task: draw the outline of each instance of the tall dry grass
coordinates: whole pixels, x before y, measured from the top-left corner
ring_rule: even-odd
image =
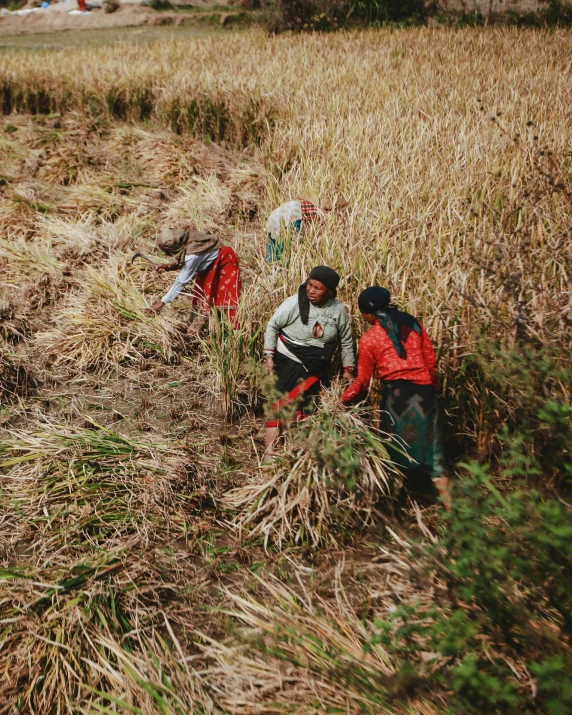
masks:
[[[543,336],[568,306],[567,270],[570,193],[557,187],[569,180],[570,33],[519,33],[513,30],[447,32],[419,30],[269,39],[257,31],[238,37],[137,46],[65,50],[38,58],[5,52],[2,76],[5,98],[17,92],[48,95],[52,112],[69,108],[90,112],[86,97],[99,100],[103,116],[114,116],[105,97],[123,92],[127,109],[136,107],[145,87],[152,88],[149,117],[169,126],[162,108],[166,101],[192,102],[199,94],[222,93],[236,119],[244,106],[259,96],[273,109],[277,119],[260,152],[266,169],[261,215],[287,196],[344,194],[352,207],[346,218],[332,218],[318,236],[298,249],[284,281],[262,267],[262,225],[258,224],[255,240],[239,241],[242,256],[260,274],[251,292],[254,307],[261,295],[275,294],[263,315],[252,313],[252,321],[263,320],[280,296],[292,292],[308,266],[319,259],[340,268],[344,278],[342,297],[351,303],[357,289],[376,280],[389,286],[397,300],[422,317],[454,371],[477,324],[494,322],[496,311],[507,318],[509,328],[516,301],[504,285],[496,285],[484,269],[500,244],[508,244],[508,259],[518,275],[520,299],[528,309],[530,328]],[[530,185],[541,152],[552,152],[551,189],[536,197]],[[190,188],[199,206],[212,191],[208,180]],[[200,223],[203,211],[168,213],[169,221],[181,217]],[[31,105],[12,104],[4,99],[4,111],[34,109]]]

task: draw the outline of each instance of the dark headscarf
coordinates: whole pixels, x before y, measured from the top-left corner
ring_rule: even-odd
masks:
[[[407,359],[406,351],[402,342],[402,327],[406,326],[410,331],[403,331],[408,334],[412,329],[421,336],[422,331],[419,323],[413,316],[390,305],[390,292],[385,288],[374,286],[363,291],[358,298],[358,306],[361,313],[366,314],[374,314],[379,324],[384,330],[394,346],[400,358]]]
[[[309,318],[310,302],[306,290],[308,280],[316,280],[322,283],[329,289],[331,297],[337,296],[337,287],[340,281],[340,276],[332,269],[327,266],[318,266],[313,268],[308,277],[307,281],[300,286],[298,292],[298,303],[301,319],[303,324],[307,326]]]

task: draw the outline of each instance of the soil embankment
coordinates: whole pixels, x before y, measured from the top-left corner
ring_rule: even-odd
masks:
[[[63,11],[57,8],[65,3],[59,3],[45,10],[35,9],[25,14],[12,13],[0,17],[0,36],[52,32],[107,29],[124,27],[182,25],[204,25],[223,26],[241,18],[244,13],[228,11],[180,12],[156,12],[151,8],[135,3],[124,4],[112,14],[98,8],[84,13]]]

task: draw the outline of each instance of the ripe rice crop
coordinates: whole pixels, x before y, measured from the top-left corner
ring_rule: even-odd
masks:
[[[374,283],[388,286],[397,305],[418,316],[437,346],[448,435],[454,458],[487,457],[499,444],[505,398],[483,379],[482,358],[501,374],[500,350],[547,346],[558,373],[546,391],[550,398],[571,399],[567,374],[571,338],[572,114],[572,36],[566,31],[419,28],[271,37],[256,29],[201,39],[176,39],[32,53],[2,49],[0,72],[0,568],[0,673],[0,712],[51,713],[381,712],[441,713],[447,710],[446,690],[416,694],[413,680],[391,681],[395,665],[383,648],[362,652],[376,622],[414,595],[433,605],[434,584],[410,577],[406,538],[382,547],[387,568],[372,576],[372,557],[387,534],[372,515],[393,487],[383,441],[356,412],[339,413],[330,404],[298,432],[288,433],[273,465],[260,467],[263,383],[252,363],[260,359],[265,322],[283,299],[294,293],[315,264],[328,264],[341,273],[339,297],[348,307],[357,339],[363,330],[355,301],[360,290]],[[174,274],[158,275],[145,263],[128,263],[135,250],[156,256],[155,233],[166,226],[216,231],[239,255],[245,288],[239,313],[240,330],[231,335],[213,317],[210,334],[192,342],[183,330],[192,315],[188,294],[157,316],[145,315],[144,307],[164,294]],[[283,267],[265,264],[265,218],[277,204],[296,197],[349,203],[292,240]],[[402,514],[405,529],[431,540],[436,508],[411,507]],[[523,691],[536,688],[524,663],[507,659]],[[515,379],[512,390],[527,394]]]
[[[130,277],[124,275],[124,270],[117,265],[117,260],[113,259],[108,266],[101,266],[97,269],[90,267],[85,271],[83,288],[79,292],[70,294],[65,304],[55,315],[55,326],[52,330],[37,334],[38,345],[49,355],[53,355],[55,364],[69,364],[75,372],[96,369],[105,372],[113,369],[117,364],[140,359],[150,352],[170,360],[178,349],[183,349],[182,339],[172,316],[148,316],[144,313],[147,303]],[[129,260],[126,256],[119,260],[125,264]]]

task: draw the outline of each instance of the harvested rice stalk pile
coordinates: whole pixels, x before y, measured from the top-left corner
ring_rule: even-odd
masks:
[[[0,480],[3,502],[12,523],[9,548],[19,543],[33,542],[35,552],[48,554],[66,551],[81,553],[119,545],[122,539],[136,534],[147,539],[151,534],[170,533],[184,518],[182,511],[191,483],[186,481],[185,454],[168,443],[127,436],[95,424],[93,428],[85,429],[47,423],[37,425],[37,432],[12,431],[10,438],[0,442]]]
[[[156,231],[165,225],[198,227],[218,231],[232,244],[236,235],[229,222],[255,215],[260,195],[260,169],[253,160],[213,145],[209,146],[188,137],[179,137],[168,131],[153,132],[70,114],[31,118],[14,116],[0,125],[0,161],[2,168],[0,179],[0,269],[4,278],[0,286],[0,313],[4,334],[17,339],[45,332],[40,345],[57,355],[58,365],[105,372],[118,360],[137,358],[146,349],[170,360],[183,349],[175,320],[145,318],[141,312],[151,299],[164,293],[173,275],[157,278],[147,267],[137,266],[125,272],[126,261],[137,250],[153,254]],[[179,310],[184,301],[178,301],[175,311]],[[146,343],[147,349],[133,345]]]
[[[408,686],[400,681],[389,653],[378,643],[371,642],[376,629],[376,620],[395,607],[393,599],[404,593],[415,593],[408,577],[409,566],[406,552],[393,543],[389,550],[380,549],[352,586],[353,594],[346,591],[342,580],[348,567],[343,562],[339,564],[326,595],[318,595],[303,573],[294,569],[293,587],[276,578],[258,579],[259,592],[256,596],[246,593],[226,593],[233,607],[225,613],[237,619],[242,626],[235,636],[223,643],[212,642],[204,654],[214,662],[205,675],[205,682],[219,694],[219,701],[226,711],[239,715],[258,713],[282,712],[309,715],[319,712],[360,713],[403,715],[433,715],[442,711],[429,698],[405,697],[399,690]]]
[[[200,715],[216,712],[198,677],[182,658],[181,646],[175,634],[188,627],[188,616],[179,600],[181,590],[190,583],[172,581],[173,564],[167,564],[164,556],[141,558],[140,549],[125,545],[120,550],[75,562],[64,568],[3,568],[0,579],[10,590],[10,598],[0,600],[0,615],[3,625],[0,671],[5,674],[0,683],[0,697],[2,713],[25,712],[47,715],[84,712],[97,713],[126,712]]]
[[[53,355],[55,365],[64,364],[74,371],[95,370],[102,372],[109,372],[126,361],[135,361],[151,354],[159,355],[166,360],[173,360],[176,354],[183,351],[184,344],[177,321],[170,312],[165,315],[149,316],[144,313],[147,302],[130,276],[125,273],[125,265],[128,260],[127,256],[113,259],[98,268],[86,268],[83,279],[83,289],[69,296],[64,307],[55,313],[53,329],[37,335],[38,346],[49,355]]]
[[[172,545],[187,532],[189,496],[197,489],[196,468],[187,464],[188,456],[171,442],[126,435],[94,423],[90,429],[45,422],[33,430],[13,430],[0,444],[1,568],[0,581],[10,597],[0,599],[0,619],[4,624],[0,654],[0,672],[10,674],[0,683],[0,700],[6,712],[74,713],[84,711],[105,713],[120,705],[121,711],[177,713],[215,712],[192,669],[182,659],[182,648],[188,649],[192,631],[189,615],[189,593],[199,592],[205,576],[191,563],[187,549],[175,555]]]
[[[373,504],[382,498],[394,495],[400,483],[399,475],[391,464],[386,447],[386,436],[374,430],[355,413],[345,412],[334,405],[332,396],[328,396],[317,413],[287,433],[284,446],[270,464],[261,468],[261,479],[227,493],[224,503],[230,508],[241,511],[234,522],[239,529],[264,535],[265,546],[272,541],[281,544],[286,541],[308,542],[317,547],[328,541],[336,543],[336,533],[363,528],[370,522]]]

